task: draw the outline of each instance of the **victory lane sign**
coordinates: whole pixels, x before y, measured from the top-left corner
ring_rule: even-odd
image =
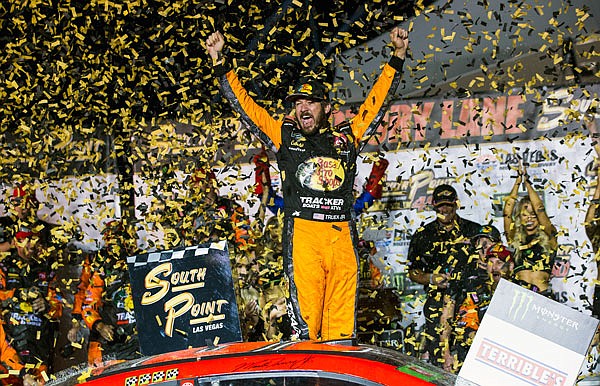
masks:
[[[225,241],[156,252],[146,253],[128,257],[127,261],[130,274],[141,352],[145,355],[150,355],[226,342],[241,342],[242,338],[227,245]]]

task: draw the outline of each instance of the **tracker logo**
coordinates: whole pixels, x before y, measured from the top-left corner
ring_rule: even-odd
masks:
[[[313,197],[312,197],[301,196],[300,198],[302,202],[302,208],[312,208],[326,210],[341,210],[344,203],[344,199],[338,198]]]
[[[17,312],[10,312],[10,323],[13,325],[24,325],[38,327],[42,326],[42,319],[33,313],[21,314]]]
[[[132,324],[136,322],[136,320],[135,315],[131,312],[120,312],[118,313],[117,314],[117,325],[123,325]]]

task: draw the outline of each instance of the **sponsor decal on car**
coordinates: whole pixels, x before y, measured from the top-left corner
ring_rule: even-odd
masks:
[[[173,368],[165,371],[161,371],[151,372],[140,374],[130,377],[126,378],[124,384],[126,386],[136,386],[149,385],[166,381],[171,381],[176,380],[179,373],[179,368]],[[194,386],[193,380],[181,383],[182,386]]]

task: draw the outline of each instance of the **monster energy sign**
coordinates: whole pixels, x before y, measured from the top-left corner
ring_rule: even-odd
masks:
[[[599,321],[578,311],[507,281],[502,279],[496,290],[459,375],[476,383],[488,385],[541,385],[558,386],[574,384],[594,334],[598,326]]]

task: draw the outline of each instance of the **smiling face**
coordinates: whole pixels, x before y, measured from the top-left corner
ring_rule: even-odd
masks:
[[[535,233],[539,225],[539,221],[532,206],[531,202],[525,202],[522,206],[519,214],[521,223],[524,229],[527,234],[531,234]]]
[[[487,270],[493,279],[495,283],[499,282],[501,278],[509,278],[512,271],[514,267],[514,262],[506,262],[501,259],[497,257],[489,256],[487,264]]]
[[[456,212],[457,208],[456,204],[450,204],[444,203],[439,205],[435,206],[435,210],[437,215],[437,221],[442,225],[448,227],[452,225],[456,219]]]
[[[487,260],[486,255],[486,254],[488,250],[495,242],[493,241],[489,238],[484,236],[479,236],[475,241],[475,250],[477,251],[479,258],[479,263],[483,262],[483,266],[485,266]]]
[[[29,262],[35,258],[36,251],[39,246],[39,236],[31,235],[26,237],[15,237],[15,245],[18,256],[25,261]]]
[[[311,135],[317,133],[319,129],[327,126],[327,117],[332,106],[328,103],[312,99],[299,98],[294,103],[296,118],[299,124],[301,131],[306,135]]]

